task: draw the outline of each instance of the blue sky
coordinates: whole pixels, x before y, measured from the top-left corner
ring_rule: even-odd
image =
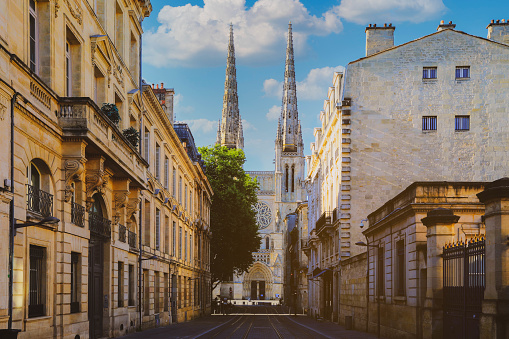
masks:
[[[365,26],[370,23],[392,23],[395,27],[395,45],[401,44],[435,32],[440,20],[453,21],[457,30],[483,37],[487,36],[487,26],[492,19],[509,19],[509,2],[500,0],[487,3],[475,0],[231,0],[173,1],[152,0],[153,12],[143,23],[143,78],[149,83],[164,83],[166,87],[174,88],[176,95],[175,109],[176,119],[190,124],[197,146],[214,145],[222,107],[229,25],[234,25],[239,103],[240,112],[244,123],[245,150],[247,159],[245,170],[272,170],[277,122],[280,110],[285,57],[287,25],[290,20],[293,24],[299,117],[301,121],[306,155],[313,140],[313,128],[320,124],[319,117],[334,70],[340,70],[350,62],[365,55]]]

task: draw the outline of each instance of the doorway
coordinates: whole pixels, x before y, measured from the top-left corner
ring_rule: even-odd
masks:
[[[88,315],[90,339],[98,338],[102,337],[103,327],[103,272],[104,250],[104,243],[102,239],[91,235],[89,246],[89,260],[88,273],[89,279],[88,284],[89,306]]]

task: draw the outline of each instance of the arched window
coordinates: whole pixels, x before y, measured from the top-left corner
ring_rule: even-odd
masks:
[[[44,217],[52,215],[53,207],[53,196],[49,193],[51,187],[49,169],[43,161],[39,159],[34,159],[27,167],[27,183],[26,187],[27,193],[27,210],[41,215]]]
[[[285,170],[285,192],[288,192],[289,176],[289,170],[288,165],[286,165]]]
[[[270,237],[266,237],[265,242],[265,247],[266,249],[270,249]]]
[[[291,191],[294,192],[295,175],[295,167],[293,164],[292,169],[291,178],[292,186]]]

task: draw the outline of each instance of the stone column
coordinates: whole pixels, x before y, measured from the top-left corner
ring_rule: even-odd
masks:
[[[459,216],[454,215],[453,211],[448,209],[438,208],[427,213],[427,216],[420,221],[427,227],[427,283],[426,298],[423,310],[423,338],[430,338],[441,339],[443,336],[443,260],[441,256],[445,244],[453,241],[454,233],[454,224],[459,220]]]
[[[486,285],[482,307],[482,313],[480,323],[481,338],[495,338],[497,339],[509,337],[509,178],[503,178],[486,185],[485,190],[477,195],[480,201],[485,204],[486,248],[485,261]]]

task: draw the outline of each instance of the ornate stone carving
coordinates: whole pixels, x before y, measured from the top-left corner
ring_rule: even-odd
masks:
[[[140,198],[142,197],[135,197],[137,198],[132,198],[128,199],[128,202],[126,208],[126,215],[127,219],[129,219],[134,216],[136,217],[135,215],[139,210],[139,205],[142,199]]]
[[[74,3],[72,5],[70,0],[65,0],[65,2],[67,5],[69,9],[71,14],[78,22],[81,25],[83,21],[82,9],[81,8],[75,1],[71,1]]]
[[[98,193],[105,194],[105,189],[111,175],[111,174],[104,170],[104,159],[100,158],[96,164],[95,168],[91,169],[87,168],[85,180],[86,182],[86,202],[87,210],[90,208],[93,202],[92,196],[97,192]]]
[[[55,6],[54,4],[55,10],[55,18],[59,17],[58,16],[58,11],[60,7],[59,0],[55,0]]]
[[[114,213],[116,216],[120,216],[121,210],[122,208],[126,207],[127,204],[129,199],[128,198],[130,192],[127,190],[123,190],[125,191],[115,191],[114,196]]]
[[[72,182],[77,181],[81,181],[81,175],[84,170],[84,164],[86,161],[86,159],[82,158],[80,159],[70,159],[66,160],[64,164],[65,176],[65,194],[64,198],[65,202],[69,202],[71,198],[74,191],[73,187],[71,186]]]

